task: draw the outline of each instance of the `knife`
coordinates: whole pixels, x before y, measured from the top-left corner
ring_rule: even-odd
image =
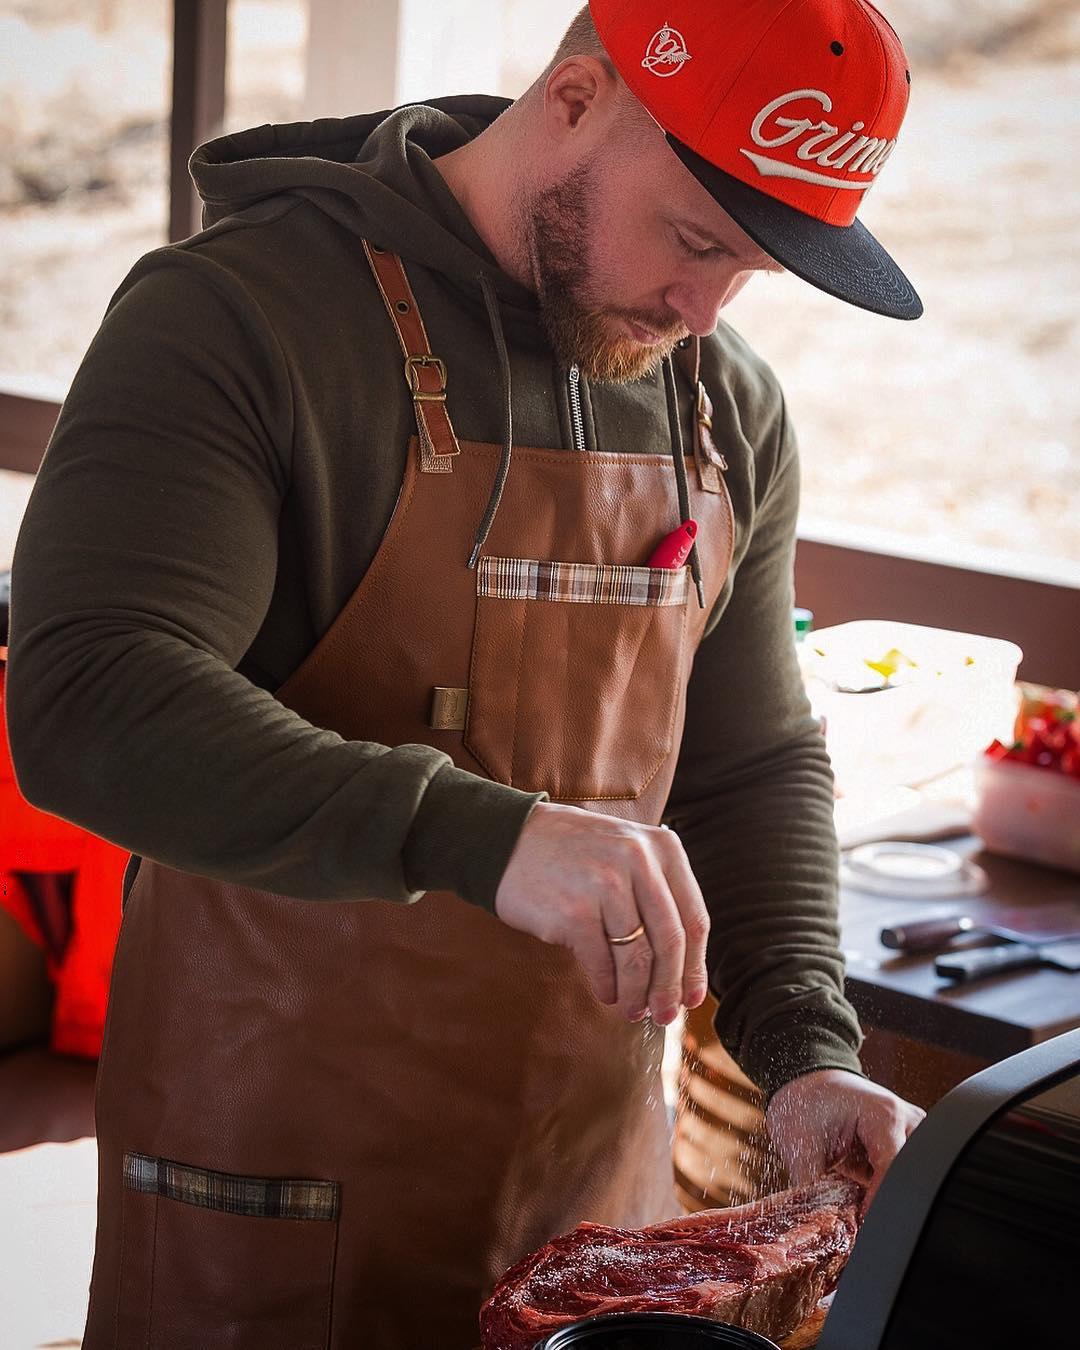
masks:
[[[1080,948],[1077,936],[1054,944],[1039,946],[1009,941],[994,947],[953,952],[937,957],[934,963],[935,972],[940,976],[958,982],[970,981],[992,974],[1046,964],[1074,972],[1080,970]]]
[[[1008,911],[1003,917],[1017,919],[1017,924],[984,922],[967,915],[951,915],[884,927],[880,932],[880,940],[886,948],[908,954],[927,952],[946,945],[952,938],[967,934],[986,934],[1030,945],[1044,945],[1080,936],[1080,909],[1075,904],[1054,904],[1036,907],[1026,912]]]

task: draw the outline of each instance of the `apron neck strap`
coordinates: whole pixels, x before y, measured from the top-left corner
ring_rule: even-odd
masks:
[[[363,240],[363,249],[396,332],[405,358],[405,378],[413,399],[420,444],[422,472],[452,472],[453,457],[461,451],[446,409],[446,366],[442,359],[432,354],[425,328],[400,257]]]

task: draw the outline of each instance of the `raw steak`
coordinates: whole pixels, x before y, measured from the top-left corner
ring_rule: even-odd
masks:
[[[539,1339],[572,1322],[593,1314],[650,1310],[691,1314],[732,1323],[774,1338],[785,1335],[805,1320],[822,1296],[833,1290],[856,1237],[861,1186],[831,1173],[814,1184],[782,1192],[737,1208],[707,1210],[638,1230],[614,1228],[586,1222],[519,1261],[502,1277],[480,1314],[483,1350],[531,1350]]]

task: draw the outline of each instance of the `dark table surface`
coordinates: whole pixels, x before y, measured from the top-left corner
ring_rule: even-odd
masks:
[[[1064,903],[1073,911],[1076,931],[1080,932],[1080,875],[997,856],[983,851],[979,839],[971,835],[943,842],[979,864],[989,876],[989,888],[983,895],[933,901],[870,895],[842,886],[840,901],[842,944],[847,960],[846,992],[864,1024],[949,1050],[996,1061],[1080,1025],[1080,975],[1044,966],[1009,972],[957,985],[934,974],[934,953],[908,957],[883,947],[878,936],[883,927],[941,914],[965,914],[987,922],[1003,922],[1019,910]],[[970,937],[953,941],[966,946],[983,945],[994,940]]]

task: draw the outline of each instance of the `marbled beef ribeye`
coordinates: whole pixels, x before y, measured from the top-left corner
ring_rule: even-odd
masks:
[[[483,1350],[531,1350],[540,1338],[582,1318],[599,1313],[653,1310],[689,1314],[729,1322],[774,1338],[787,1334],[805,1320],[822,1296],[833,1290],[856,1237],[862,1187],[832,1173],[812,1185],[785,1191],[737,1208],[707,1210],[638,1230],[620,1229],[586,1222],[522,1259],[503,1275],[480,1315]]]

